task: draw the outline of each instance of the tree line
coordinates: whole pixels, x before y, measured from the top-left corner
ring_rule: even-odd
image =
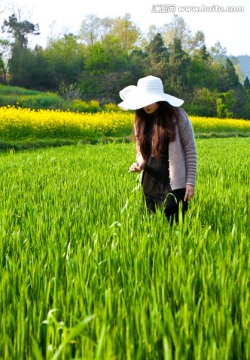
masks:
[[[150,74],[161,77],[166,91],[185,100],[185,108],[191,115],[243,118],[250,119],[250,83],[248,77],[244,78],[240,70],[227,55],[226,50],[218,42],[208,50],[205,42],[205,36],[200,30],[193,36],[188,26],[181,17],[175,15],[170,23],[161,27],[149,26],[148,34],[142,34],[138,26],[133,23],[129,14],[116,18],[100,18],[94,15],[89,15],[84,19],[77,35],[69,33],[59,37],[50,39],[45,47],[39,46],[29,47],[29,37],[39,35],[39,25],[28,21],[19,19],[13,14],[4,20],[2,27],[2,35],[0,39],[0,78],[2,83],[44,91],[53,91],[68,99],[98,100],[102,104],[119,102],[119,90],[128,85],[135,84],[139,78]]]

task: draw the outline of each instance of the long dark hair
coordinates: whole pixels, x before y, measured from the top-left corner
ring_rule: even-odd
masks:
[[[176,133],[175,126],[178,119],[178,108],[174,107],[167,102],[158,102],[159,106],[158,110],[153,114],[148,114],[142,109],[136,110],[135,115],[135,136],[139,146],[142,156],[147,161],[151,154],[156,157],[164,156],[167,151],[168,143],[175,140]]]

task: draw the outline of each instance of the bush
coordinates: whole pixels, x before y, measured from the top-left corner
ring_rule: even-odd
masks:
[[[19,102],[19,106],[21,107],[35,109],[37,110],[42,109],[62,109],[66,106],[66,102],[59,96],[57,94],[51,93],[47,92],[49,93],[43,93],[38,95],[30,96],[20,97]]]
[[[108,103],[104,105],[104,110],[107,111],[121,111],[121,110],[116,104],[110,103]]]
[[[204,116],[205,113],[207,117],[208,116],[211,117],[216,116],[216,100],[214,96],[215,95],[211,93],[209,89],[205,88],[200,88],[202,89],[195,89],[194,94],[192,102],[190,103],[185,104],[185,108],[187,112],[191,115],[198,116]]]
[[[43,109],[61,109],[63,110],[67,108],[67,102],[60,97],[60,96],[55,93],[49,92],[42,92],[24,89],[25,88],[14,87],[10,86],[0,85],[0,106],[12,106],[25,108],[36,109],[34,110]]]
[[[20,87],[15,86],[11,86],[0,84],[0,95],[14,95],[18,96],[23,95],[36,95],[41,94],[43,93],[37,90],[33,90],[27,89]]]
[[[98,101],[94,101],[94,100],[87,102],[83,100],[74,100],[70,102],[69,110],[75,112],[82,112],[80,113],[89,112],[94,113],[102,111],[102,109]]]

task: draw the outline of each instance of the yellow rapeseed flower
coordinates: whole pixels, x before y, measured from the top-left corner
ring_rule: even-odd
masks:
[[[38,111],[25,108],[18,108],[8,106],[0,108],[0,138],[7,140],[23,139],[28,137],[41,138],[49,137],[76,138],[111,136],[129,136],[132,132],[134,118],[134,114],[130,112],[118,111],[107,111],[96,113],[78,113],[66,111],[54,110],[40,110]],[[193,125],[195,133],[230,132],[250,133],[250,121],[239,119],[223,119],[189,116]]]

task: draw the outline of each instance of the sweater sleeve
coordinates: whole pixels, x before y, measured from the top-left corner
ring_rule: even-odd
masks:
[[[183,109],[179,109],[180,113],[178,124],[178,128],[179,132],[180,140],[182,144],[184,152],[186,169],[186,184],[196,185],[197,161],[197,151],[195,141],[193,128],[190,120],[187,114]]]
[[[136,161],[140,164],[144,163],[144,160],[142,155],[140,149],[138,142],[136,140]]]
[[[134,130],[136,142],[136,160],[139,164],[143,164],[144,162],[144,160],[140,150],[140,147],[138,143],[137,138],[136,128],[134,126]]]

